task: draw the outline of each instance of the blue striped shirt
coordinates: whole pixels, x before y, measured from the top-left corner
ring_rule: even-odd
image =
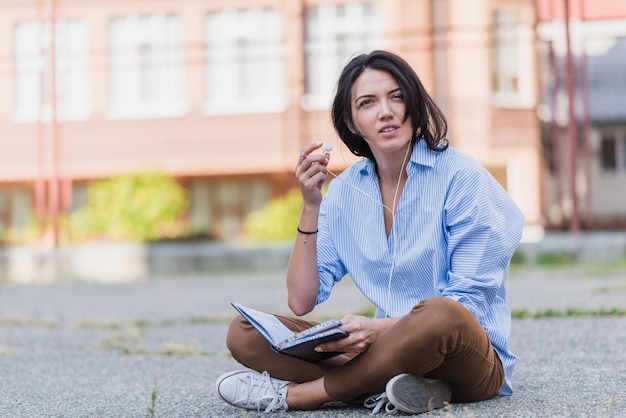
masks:
[[[396,317],[406,314],[423,299],[439,296],[449,297],[459,302],[480,321],[501,360],[505,371],[505,381],[499,393],[512,394],[510,380],[516,357],[507,349],[512,317],[506,303],[506,285],[509,262],[522,237],[523,215],[504,190],[487,171],[472,158],[450,147],[441,153],[429,150],[423,140],[416,143],[406,169],[408,178],[398,203],[391,233],[386,235],[379,183],[373,162],[367,159],[354,163],[337,178],[331,182],[320,209],[317,247],[320,288],[316,303],[320,303],[328,298],[334,284],[349,274],[358,288],[377,307],[376,317]]]

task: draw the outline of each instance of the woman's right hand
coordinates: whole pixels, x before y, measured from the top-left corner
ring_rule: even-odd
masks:
[[[328,174],[327,166],[330,155],[325,151],[326,156],[315,151],[321,148],[322,143],[318,142],[306,146],[301,152],[295,170],[303,198],[303,205],[297,230],[309,232],[304,235],[298,234],[289,262],[287,272],[288,304],[290,308],[296,315],[300,316],[308,313],[314,308],[320,285],[318,273],[317,258],[317,237],[319,213],[322,200],[321,189]]]
[[[321,202],[322,198],[321,189],[328,175],[327,165],[331,154],[326,151],[325,155],[312,153],[322,147],[322,143],[317,142],[307,146],[302,150],[297,163],[295,172],[299,182],[303,198],[303,204],[318,206]]]

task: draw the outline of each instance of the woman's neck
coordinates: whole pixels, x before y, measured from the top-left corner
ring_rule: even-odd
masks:
[[[406,148],[399,152],[392,155],[382,155],[376,158],[376,171],[381,185],[393,186],[395,187],[402,178],[406,178],[406,172],[405,168],[408,163],[411,145],[409,142],[407,150]]]

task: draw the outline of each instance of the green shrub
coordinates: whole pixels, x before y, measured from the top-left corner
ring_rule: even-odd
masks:
[[[536,263],[540,266],[547,267],[559,267],[564,266],[570,264],[574,261],[572,256],[566,252],[552,251],[545,251],[538,254]]]
[[[130,175],[122,175],[106,180],[93,183],[86,189],[87,204],[71,215],[69,224],[70,234],[73,240],[80,240],[93,237],[104,237],[142,241],[152,240],[179,234],[182,228],[180,218],[188,206],[188,200],[185,190],[168,175],[158,171],[149,171]]]
[[[521,265],[525,263],[526,262],[526,258],[523,252],[523,251],[518,248],[513,254],[510,261],[511,265]]]
[[[244,226],[246,235],[250,240],[269,241],[294,240],[296,233],[296,228],[298,224],[302,207],[302,196],[299,189],[295,188],[290,190],[283,196],[275,198],[269,201],[261,210],[250,213],[246,218],[244,222]]]

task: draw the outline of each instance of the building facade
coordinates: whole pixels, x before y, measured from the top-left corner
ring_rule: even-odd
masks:
[[[171,173],[188,191],[191,204],[187,215],[191,231],[212,234],[222,239],[237,239],[244,216],[295,185],[293,171],[300,148],[317,140],[334,146],[330,169],[338,172],[355,160],[340,144],[330,124],[329,107],[338,72],[352,55],[381,48],[397,52],[413,65],[430,93],[448,116],[450,144],[473,156],[493,173],[523,210],[528,225],[543,224],[542,180],[544,161],[541,155],[540,128],[536,115],[539,93],[535,44],[536,0],[157,0],[0,0],[0,91],[5,92],[0,107],[0,230],[18,230],[35,218],[66,213],[83,205],[85,186],[97,179],[154,168]]]
[[[626,77],[626,2],[614,0],[539,0],[538,5],[538,42],[541,61],[541,79],[542,98],[538,113],[541,119],[546,162],[548,166],[544,199],[547,225],[554,228],[583,229],[626,228]]]

